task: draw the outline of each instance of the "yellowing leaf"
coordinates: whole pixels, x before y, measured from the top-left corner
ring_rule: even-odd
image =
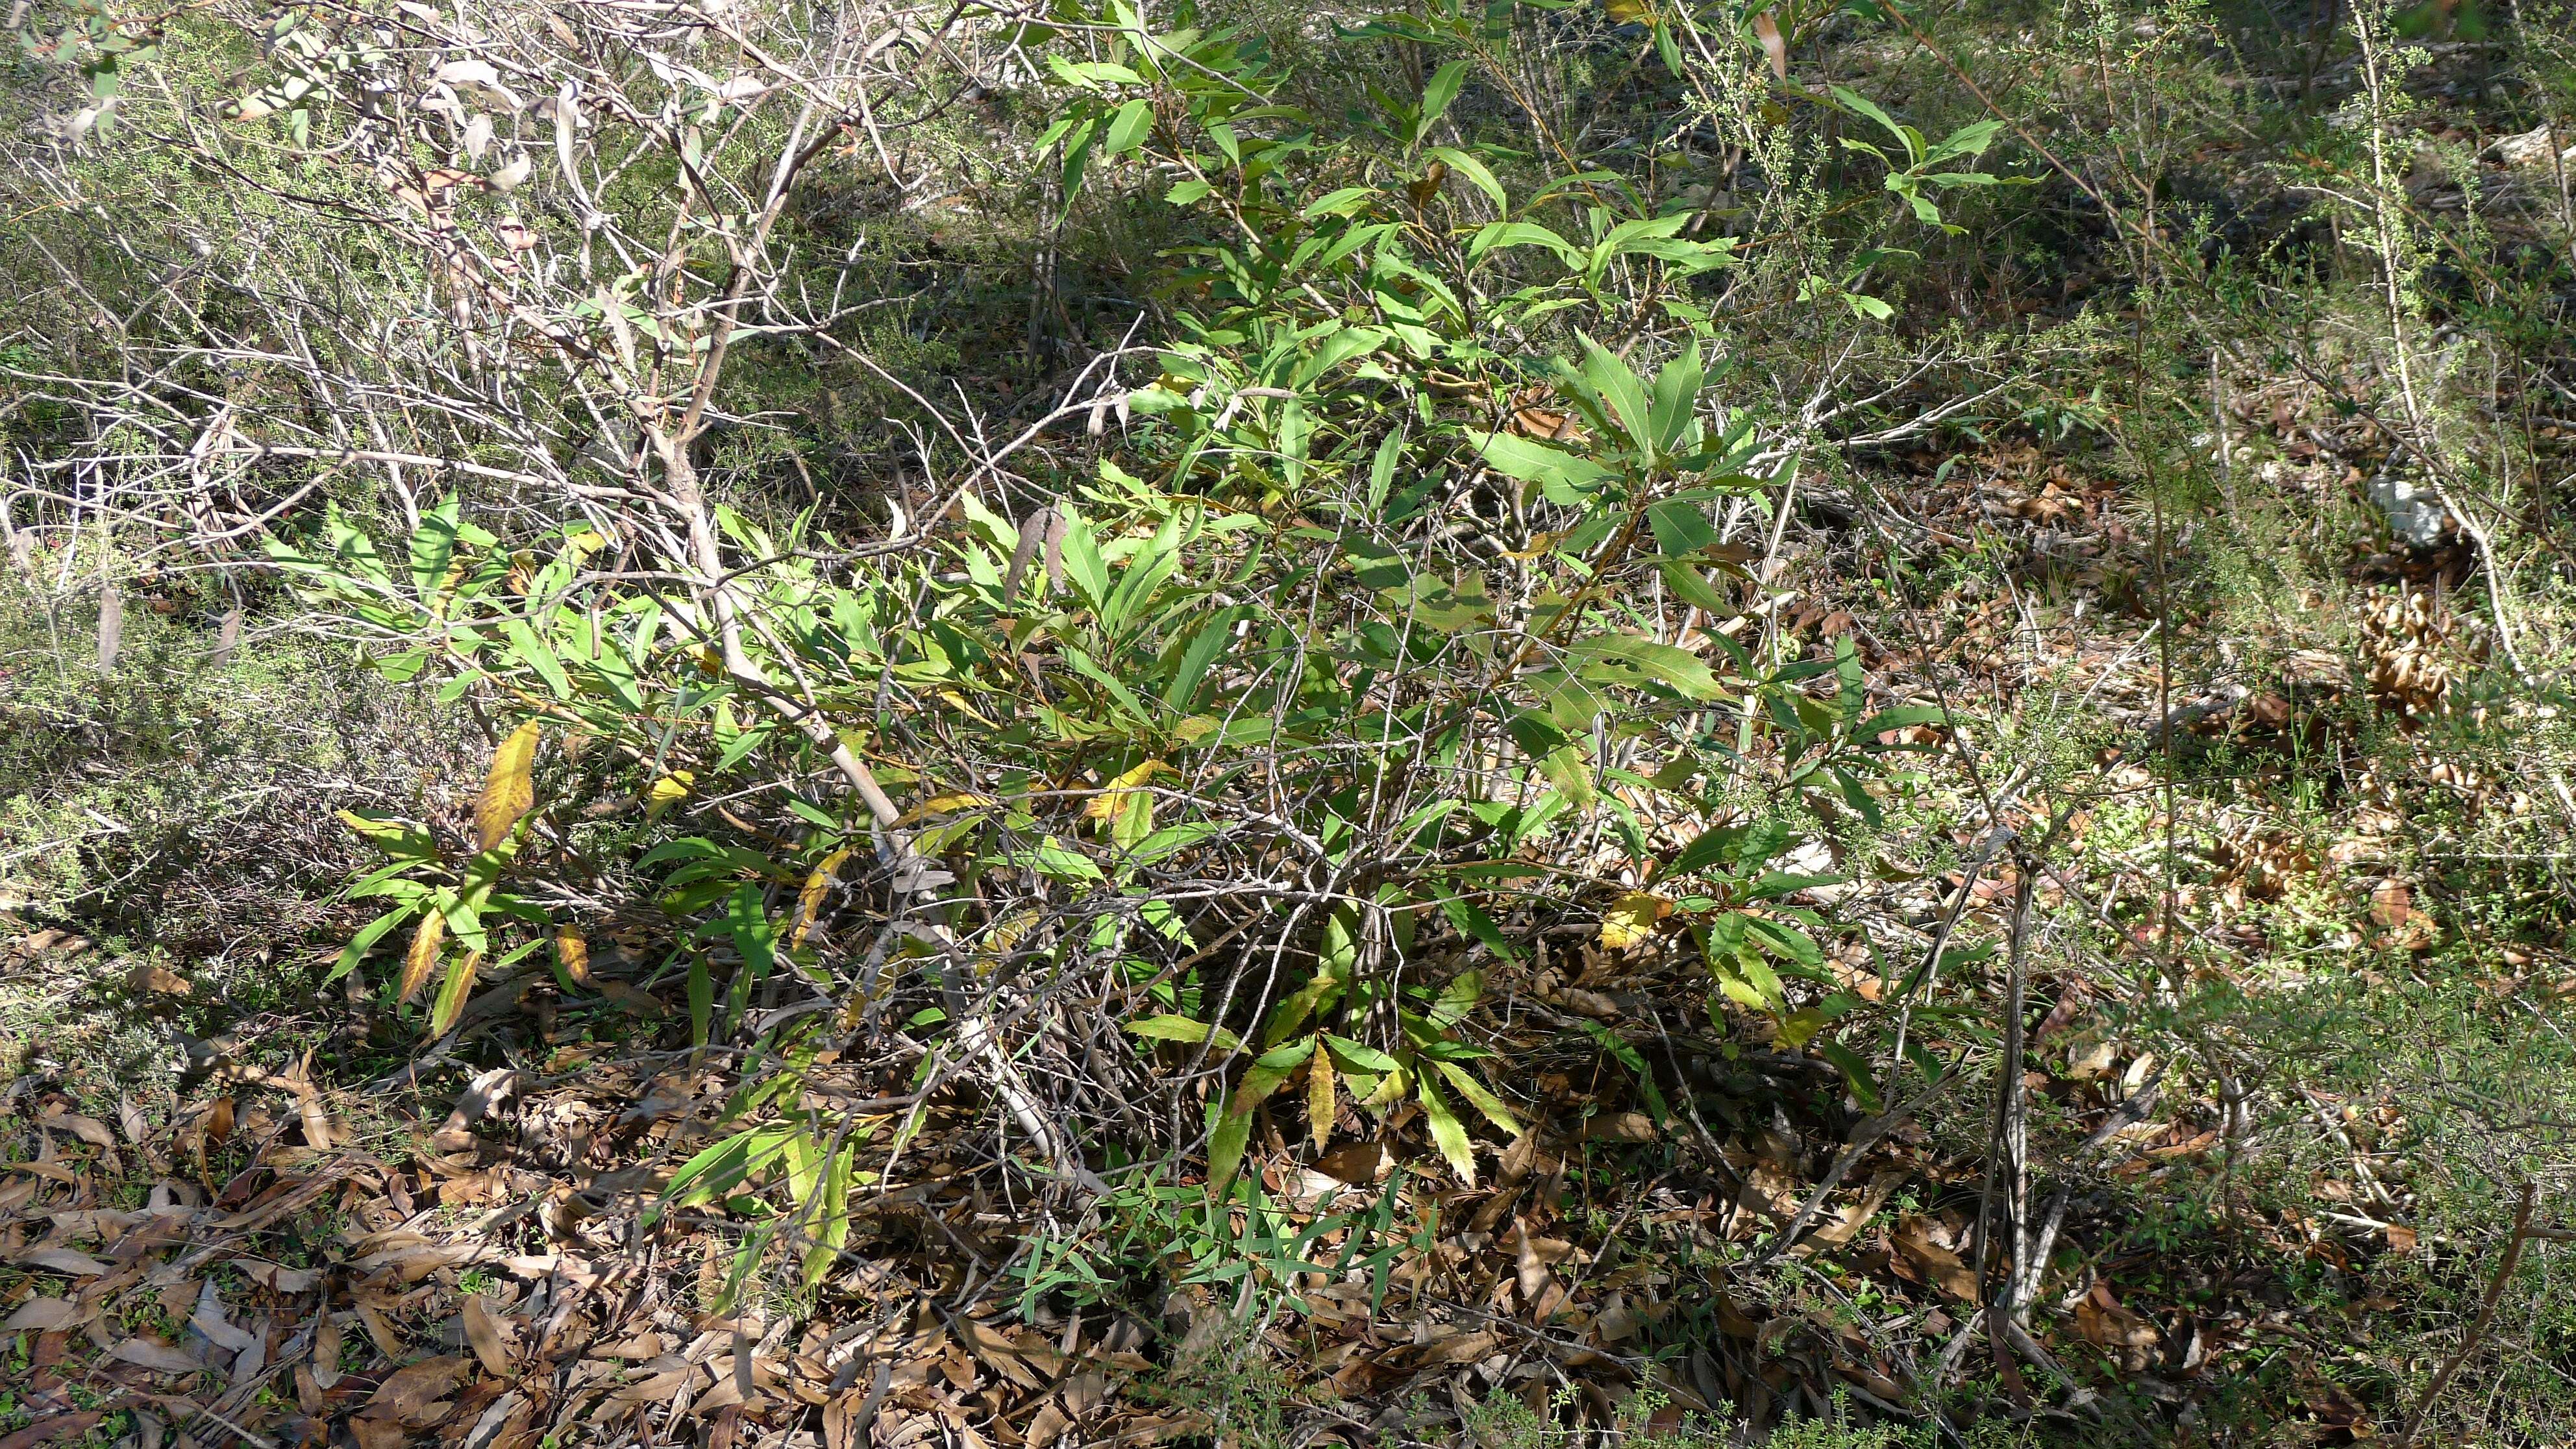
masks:
[[[654,781],[646,792],[648,820],[657,819],[674,805],[687,797],[694,783],[694,773],[689,771],[675,771]]]
[[[838,870],[852,854],[852,850],[845,846],[830,852],[812,872],[799,894],[796,924],[791,935],[791,946],[801,946],[818,918],[820,909]]]
[[[1425,1076],[1418,1082],[1418,1096],[1424,1111],[1424,1120],[1441,1155],[1457,1173],[1465,1186],[1472,1189],[1476,1181],[1473,1143],[1464,1126]]]
[[[534,720],[521,725],[496,747],[484,787],[474,810],[479,850],[489,851],[501,843],[534,802],[531,771],[541,726]]]
[[[1313,1144],[1320,1153],[1329,1141],[1334,1120],[1336,1096],[1335,1072],[1329,1051],[1317,1050],[1311,1058],[1307,1108]]]
[[[961,693],[952,689],[944,689],[937,692],[938,698],[960,712],[988,726],[998,728],[998,724],[974,708]]]
[[[1044,919],[1044,913],[1033,906],[1016,912],[993,926],[977,943],[978,959],[987,970],[998,964]]]
[[[1112,820],[1127,807],[1129,797],[1150,781],[1155,774],[1169,768],[1161,759],[1148,759],[1118,776],[1100,793],[1086,803],[1085,818],[1097,821]]]
[[[1122,850],[1134,850],[1154,834],[1153,797],[1147,792],[1139,790],[1124,792],[1125,805],[1112,820],[1110,832],[1113,843]]]
[[[428,1031],[431,1036],[442,1036],[454,1026],[461,1013],[479,971],[483,953],[469,950],[453,967],[436,1000]]]
[[[405,958],[405,964],[397,994],[397,1002],[408,1002],[422,989],[438,960],[445,929],[445,920],[442,913],[433,908],[423,914]]]
[[[369,840],[380,843],[391,843],[403,839],[409,828],[403,821],[387,818],[380,818],[344,809],[336,812],[338,818],[356,833]]]
[[[1599,935],[1601,945],[1608,950],[1624,949],[1648,940],[1652,935],[1655,924],[1674,910],[1672,901],[1651,892],[1632,891],[1622,895],[1603,915]]]
[[[1828,1023],[1828,1018],[1815,1008],[1806,1007],[1791,1013],[1777,1024],[1778,1040],[1781,1045],[1794,1050],[1802,1047]]]
[[[898,824],[911,824],[930,816],[955,813],[971,809],[991,807],[999,803],[994,797],[970,791],[950,793],[934,796],[909,810],[899,819]]]
[[[578,986],[589,987],[593,984],[587,968],[588,952],[586,940],[571,924],[558,927],[555,939],[556,952],[567,977]]]
[[[1372,1093],[1360,1103],[1364,1107],[1379,1111],[1392,1106],[1401,1100],[1412,1079],[1410,1073],[1399,1069],[1386,1074]]]

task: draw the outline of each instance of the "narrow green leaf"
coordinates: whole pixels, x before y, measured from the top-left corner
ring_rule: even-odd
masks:
[[[713,1019],[714,988],[709,966],[703,955],[692,960],[686,983],[692,1030],[692,1045],[703,1046],[708,1042]]]
[[[1581,266],[1582,252],[1554,231],[1534,223],[1518,221],[1488,223],[1479,229],[1469,243],[1467,255],[1471,265],[1490,251],[1509,247],[1538,246],[1553,252],[1569,267]]]
[[[1341,1064],[1349,1068],[1377,1074],[1391,1073],[1399,1068],[1398,1060],[1386,1053],[1338,1035],[1326,1034],[1324,1039],[1331,1052]]]
[[[458,499],[450,498],[423,513],[409,544],[409,572],[419,600],[425,607],[431,605],[443,584],[453,558],[458,537]]]
[[[1210,1135],[1208,1151],[1209,1155],[1208,1190],[1212,1196],[1221,1195],[1236,1175],[1248,1144],[1253,1114],[1247,1112],[1229,1113],[1221,1118]]]
[[[1504,1103],[1465,1068],[1453,1062],[1443,1060],[1433,1062],[1439,1073],[1448,1079],[1464,1098],[1501,1131],[1516,1137],[1523,1131],[1522,1126]]]
[[[406,904],[371,921],[355,934],[323,981],[325,985],[338,981],[356,968],[376,942],[416,914],[415,907]]]
[[[1426,83],[1420,108],[1416,136],[1427,134],[1431,125],[1441,117],[1459,94],[1472,63],[1469,59],[1457,59],[1444,64]]]
[[[1447,164],[1452,170],[1466,177],[1488,197],[1499,210],[1508,206],[1507,193],[1492,171],[1480,160],[1454,147],[1440,146],[1431,148],[1428,154]]]
[[[765,979],[775,966],[776,931],[762,904],[761,893],[756,886],[747,883],[736,888],[728,902],[725,929],[755,981]]]
[[[502,621],[502,630],[511,642],[514,658],[538,675],[557,699],[571,699],[572,691],[570,681],[555,653],[535,632],[525,619],[510,618]]]

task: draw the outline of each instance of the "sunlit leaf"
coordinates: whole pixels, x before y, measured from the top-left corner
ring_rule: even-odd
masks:
[[[438,960],[446,928],[445,916],[441,911],[433,909],[423,913],[406,956],[404,969],[396,993],[396,1002],[410,1002],[425,985]]]
[[[1471,1189],[1475,1186],[1475,1163],[1472,1140],[1465,1128],[1433,1085],[1430,1076],[1418,1080],[1418,1090],[1427,1126],[1440,1153],[1462,1180],[1463,1185]]]
[[[532,765],[541,730],[539,723],[532,720],[520,725],[496,747],[482,792],[473,811],[479,851],[491,851],[502,842],[533,803]]]
[[[1622,895],[1603,914],[1598,938],[1605,949],[1622,950],[1642,943],[1652,938],[1655,924],[1673,911],[1673,901],[1649,891],[1630,891]]]

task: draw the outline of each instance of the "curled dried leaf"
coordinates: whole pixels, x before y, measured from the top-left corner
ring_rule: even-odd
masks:
[[[1789,71],[1786,40],[1775,17],[1768,9],[1752,18],[1751,26],[1765,54],[1769,66],[1777,80],[1784,82],[1789,80]]]

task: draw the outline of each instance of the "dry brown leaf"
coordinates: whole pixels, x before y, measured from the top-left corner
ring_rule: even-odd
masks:
[[[1016,1340],[1006,1332],[969,1319],[964,1325],[963,1339],[978,1359],[1022,1388],[1032,1390],[1043,1387],[1061,1368],[1062,1354],[1035,1338]]]
[[[97,658],[99,671],[103,674],[112,670],[121,652],[124,610],[121,592],[111,583],[103,589],[97,624]]]
[[[2393,878],[2386,878],[2375,884],[2371,892],[2370,919],[2382,927],[2395,928],[2405,924],[2411,915],[2411,892],[2406,882]]]
[[[1462,1364],[1473,1363],[1488,1356],[1500,1343],[1499,1335],[1490,1330],[1479,1329],[1471,1332],[1453,1333],[1433,1340],[1416,1364],[1416,1368],[1444,1364]]]
[[[1850,1241],[1872,1218],[1909,1174],[1901,1170],[1889,1169],[1875,1173],[1860,1199],[1844,1208],[1836,1221],[1808,1233],[1809,1239],[1829,1245],[1839,1245]]]
[[[460,1356],[440,1356],[406,1366],[386,1378],[367,1402],[366,1411],[369,1417],[410,1420],[416,1418],[455,1387],[469,1371],[470,1360]]]
[[[519,1088],[520,1076],[515,1070],[505,1067],[490,1070],[478,1075],[460,1095],[448,1116],[431,1138],[432,1146],[442,1152],[456,1152],[472,1146],[474,1139],[470,1129]]]
[[[36,1296],[21,1303],[0,1328],[9,1332],[64,1330],[74,1326],[87,1316],[68,1298]]]
[[[511,1356],[504,1326],[488,1306],[487,1295],[476,1294],[464,1299],[460,1316],[465,1334],[474,1354],[486,1371],[496,1378],[511,1377]]]
[[[1584,1136],[1587,1140],[1632,1143],[1652,1142],[1657,1135],[1653,1119],[1638,1111],[1598,1115],[1585,1123]]]
[[[663,1014],[666,1008],[658,996],[625,982],[606,979],[596,979],[593,988],[606,1000],[622,1009],[641,1016],[655,1016]]]
[[[1789,78],[1786,40],[1773,14],[1767,9],[1752,19],[1752,27],[1763,49],[1770,67],[1776,79],[1786,83]]]
[[[1926,1221],[1917,1217],[1902,1220],[1890,1238],[1899,1252],[1931,1284],[1947,1295],[1961,1302],[1975,1302],[1979,1297],[1976,1273],[1955,1253],[1932,1239]]]
[[[97,1147],[112,1149],[116,1143],[114,1133],[105,1123],[91,1117],[68,1113],[59,1113],[40,1118],[41,1125],[55,1130],[68,1131],[81,1140]]]
[[[15,1255],[13,1261],[21,1266],[40,1268],[70,1276],[100,1276],[110,1271],[110,1265],[102,1260],[73,1249],[58,1247],[40,1247]]]
[[[181,1374],[199,1372],[206,1366],[191,1355],[174,1345],[142,1337],[128,1337],[111,1351],[110,1357],[123,1362],[132,1363],[157,1373]]]
[[[869,1407],[870,1395],[854,1389],[842,1394],[825,1407],[822,1418],[825,1449],[857,1449],[857,1441],[866,1433],[875,1411]]]
[[[1025,1439],[1028,1449],[1050,1449],[1074,1424],[1072,1417],[1063,1411],[1053,1399],[1040,1405],[1025,1431]]]
[[[2143,1351],[2156,1347],[2162,1338],[2152,1322],[2116,1301],[2107,1282],[2097,1282],[2090,1294],[2076,1304],[2073,1320],[2078,1334],[2098,1347],[2119,1351],[2125,1361],[2140,1367]]]
[[[322,1276],[319,1270],[290,1268],[271,1262],[242,1259],[234,1261],[233,1266],[251,1280],[282,1294],[293,1295],[308,1292],[318,1285]]]
[[[1204,1435],[1208,1430],[1208,1421],[1203,1415],[1187,1412],[1166,1415],[1134,1417],[1121,1421],[1109,1442],[1120,1446],[1159,1444],[1179,1437]]]
[[[402,1343],[377,1309],[362,1301],[355,1306],[355,1312],[363,1329],[380,1354],[389,1360],[399,1360],[404,1351]]]
[[[85,1434],[103,1418],[105,1411],[89,1410],[57,1414],[39,1420],[0,1439],[0,1449],[28,1449],[61,1437]]]
[[[315,1325],[312,1340],[312,1374],[318,1386],[325,1391],[333,1387],[340,1381],[339,1361],[341,1356],[343,1336],[339,1321],[326,1310]]]
[[[1567,1261],[1575,1255],[1573,1245],[1565,1240],[1532,1236],[1524,1223],[1515,1227],[1515,1263],[1516,1283],[1524,1304],[1535,1305],[1552,1279],[1552,1265]]]
[[[215,1283],[209,1278],[200,1285],[189,1320],[189,1326],[220,1348],[238,1354],[249,1350],[259,1341],[250,1333],[230,1322]]]
[[[1346,1145],[1322,1156],[1315,1165],[1318,1170],[1345,1184],[1362,1184],[1374,1182],[1383,1156],[1383,1145],[1373,1139]]]
[[[532,766],[541,727],[535,720],[520,725],[496,747],[482,793],[476,803],[474,815],[479,850],[489,851],[501,843],[533,803]]]

